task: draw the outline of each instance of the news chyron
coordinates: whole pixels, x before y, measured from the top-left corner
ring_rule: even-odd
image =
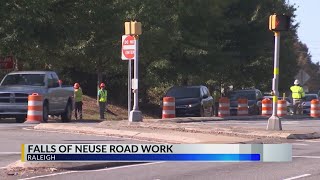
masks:
[[[22,144],[21,149],[21,161],[26,162],[90,162],[103,161],[108,162],[112,161],[117,162],[146,162],[169,161],[211,162],[287,162],[292,161],[292,144]]]

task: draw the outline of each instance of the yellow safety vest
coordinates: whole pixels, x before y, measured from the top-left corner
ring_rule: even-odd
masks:
[[[74,96],[75,102],[81,102],[82,101],[82,97],[83,93],[80,87],[79,89],[75,89],[74,92]]]
[[[290,90],[292,91],[292,98],[295,99],[300,99],[304,97],[305,95],[303,88],[300,86],[298,86],[294,85],[296,86],[291,86]]]
[[[107,90],[99,90],[98,94],[100,98],[99,97],[99,102],[106,102],[107,100]]]

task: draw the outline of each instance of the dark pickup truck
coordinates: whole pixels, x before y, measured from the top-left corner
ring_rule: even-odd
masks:
[[[43,121],[46,122],[49,115],[61,115],[61,119],[63,122],[67,122],[71,120],[73,107],[73,87],[63,87],[58,83],[59,79],[56,73],[52,71],[19,71],[15,72],[12,72],[6,75],[1,82],[0,87],[0,118],[16,118],[16,122],[24,122],[27,115],[28,94],[37,93],[43,96]]]

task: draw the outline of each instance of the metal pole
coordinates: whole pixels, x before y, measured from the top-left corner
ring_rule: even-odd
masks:
[[[134,68],[134,79],[138,80],[138,47],[139,49],[138,43],[138,39],[136,36],[136,44],[135,53]],[[138,89],[134,91],[134,101],[133,110],[139,110],[138,103]]]
[[[282,128],[281,121],[277,115],[277,103],[279,94],[278,90],[279,78],[279,61],[280,43],[280,32],[275,32],[275,42],[274,61],[274,77],[272,82],[273,100],[273,110],[272,115],[268,120],[267,130],[282,130]]]
[[[135,45],[136,45],[135,51],[134,62],[134,79],[137,80],[133,82],[136,83],[133,87],[137,88],[135,89],[134,90],[134,102],[133,109],[130,113],[130,116],[129,121],[132,122],[138,122],[142,121],[142,115],[140,110],[139,112],[138,101],[138,52],[139,54],[138,47],[139,49],[138,42],[138,36],[135,36],[136,41]]]
[[[131,67],[132,67],[131,63],[132,65],[131,61],[133,60],[128,60],[128,120],[129,120],[131,108],[131,81],[132,77],[131,76],[132,72]]]

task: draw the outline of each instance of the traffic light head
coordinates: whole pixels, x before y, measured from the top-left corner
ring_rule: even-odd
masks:
[[[288,31],[290,24],[290,17],[286,15],[271,15],[269,18],[269,29],[272,31]]]

